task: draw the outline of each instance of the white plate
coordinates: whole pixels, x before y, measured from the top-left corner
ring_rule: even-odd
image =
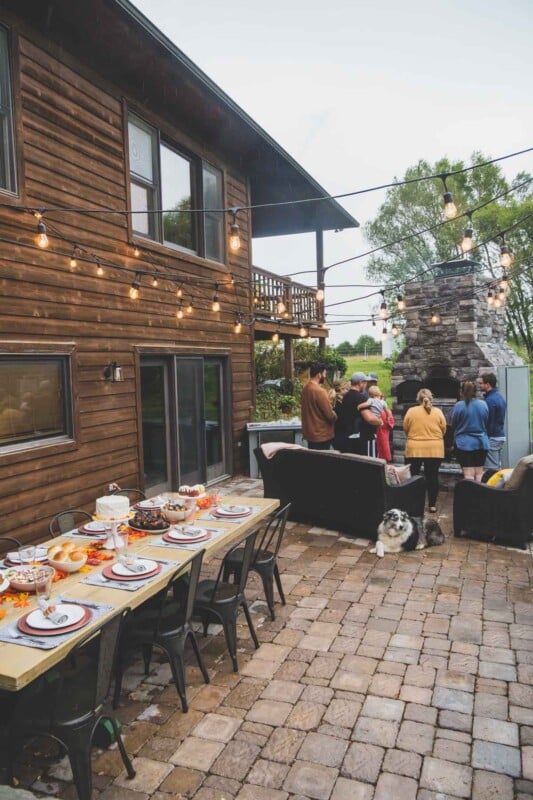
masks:
[[[112,565],[112,571],[113,573],[123,577],[130,577],[136,574],[140,579],[147,573],[149,573],[156,569],[158,565],[157,562],[152,560],[142,558],[144,559],[137,559],[140,561],[146,566],[146,570],[137,573],[129,569],[122,564],[118,562]]]
[[[95,521],[90,521],[80,526],[88,530],[94,532],[106,532],[106,527],[103,522]]]
[[[217,514],[232,516],[243,515],[250,513],[252,509],[250,507],[235,505],[222,505],[215,508]]]
[[[77,623],[81,620],[85,613],[85,607],[75,604],[58,604],[55,611],[67,615],[67,621],[59,625],[55,624],[45,617],[40,609],[31,612],[26,619],[26,623],[31,627],[42,630],[60,629]]]
[[[47,548],[43,547],[37,547],[35,552],[35,556],[34,560],[39,562],[47,560]],[[20,564],[20,557],[18,552],[12,551],[14,552],[8,552],[6,557],[14,564]]]
[[[156,497],[154,498],[146,499],[139,502],[135,504],[135,508],[142,509],[147,509],[160,508],[162,504],[162,501],[160,497]]]
[[[171,538],[178,540],[182,540],[184,539],[189,540],[205,536],[207,532],[206,529],[193,527],[184,527],[182,528],[176,528],[169,531],[167,535]]]
[[[2,592],[6,590],[9,586],[9,582],[2,571],[0,571],[0,592]]]

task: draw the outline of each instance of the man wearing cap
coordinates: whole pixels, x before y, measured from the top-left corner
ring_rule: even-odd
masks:
[[[334,447],[342,452],[346,452],[364,455],[369,455],[369,444],[375,440],[375,432],[383,423],[381,419],[372,414],[369,410],[369,404],[365,389],[369,377],[362,372],[354,372],[350,379],[351,388],[346,394],[343,399],[336,427],[336,433],[334,441]]]
[[[303,388],[301,398],[301,415],[303,436],[307,440],[309,449],[322,450],[329,450],[334,436],[334,426],[337,416],[333,410],[326,391],[322,386],[326,376],[326,367],[320,363],[312,363],[309,370],[310,378]]]

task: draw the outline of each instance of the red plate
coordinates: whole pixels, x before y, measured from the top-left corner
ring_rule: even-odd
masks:
[[[143,580],[156,575],[161,572],[162,566],[159,562],[156,568],[148,572],[132,574],[132,576],[122,576],[118,575],[112,571],[113,564],[107,565],[102,571],[102,575],[110,580],[125,581],[130,581]]]
[[[30,611],[23,615],[18,621],[17,625],[20,631],[34,637],[37,636],[55,636],[78,630],[88,624],[92,618],[92,611],[89,607],[84,607],[84,615],[78,622],[70,626],[60,628],[51,630],[45,630],[31,627],[26,622],[27,617],[33,612]]]
[[[156,529],[152,528],[148,529],[149,528],[143,528],[129,522],[128,525],[133,531],[135,531],[152,534],[161,534],[166,532],[170,529],[171,525],[169,524],[164,527]]]
[[[88,529],[83,525],[82,525],[78,528],[78,532],[81,533],[85,535],[99,537],[106,536],[106,530],[96,531]]]
[[[252,515],[252,510],[250,510],[245,513],[234,514],[222,513],[218,513],[215,508],[211,513],[211,514],[221,520],[226,519],[234,519],[246,517]]]
[[[4,568],[13,567],[30,566],[25,564],[23,565],[19,562],[12,562],[7,556],[4,560]],[[40,560],[31,565],[33,566],[38,567],[48,564],[48,558],[43,559],[45,560]]]
[[[175,545],[186,544],[192,544],[192,543],[205,541],[211,538],[211,533],[207,531],[204,536],[199,537],[185,538],[176,539],[172,537],[168,534],[163,535],[162,539],[167,542]]]

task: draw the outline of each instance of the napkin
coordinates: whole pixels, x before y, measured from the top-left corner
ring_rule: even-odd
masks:
[[[40,597],[38,599],[38,605],[44,616],[47,619],[54,624],[58,625],[67,621],[67,615],[56,609],[56,606],[44,598]]]
[[[134,573],[144,573],[147,569],[146,564],[142,561],[132,556],[120,555],[118,558],[118,562],[128,570]]]

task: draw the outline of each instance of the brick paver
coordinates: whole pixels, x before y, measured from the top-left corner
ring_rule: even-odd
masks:
[[[251,574],[247,590],[261,647],[255,651],[244,618],[238,624],[239,674],[233,673],[221,631],[199,640],[212,682],[206,686],[193,659],[187,669],[189,713],[182,714],[167,662],[155,653],[148,677],[137,662],[126,672],[120,709],[125,744],[138,772],[134,781],[127,780],[117,748],[93,751],[94,800],[273,800],[429,800],[463,798],[475,800],[518,800],[533,795],[533,620],[528,553],[451,536],[451,493],[439,497],[440,521],[448,538],[442,547],[378,559],[368,550],[368,543],[318,528],[289,522],[279,559],[287,605],[276,604],[276,620],[269,620],[259,576]],[[21,787],[70,800],[74,795],[68,763],[40,745],[29,745],[16,769]],[[238,494],[262,495],[261,482],[240,478],[219,489]],[[216,574],[220,561],[205,565],[205,575]]]

